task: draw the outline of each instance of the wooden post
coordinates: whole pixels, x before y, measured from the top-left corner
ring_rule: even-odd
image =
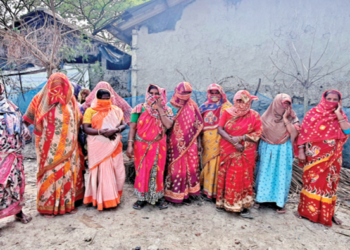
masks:
[[[131,91],[132,97],[136,97],[137,95],[137,52],[138,38],[138,34],[137,29],[133,29],[132,32],[132,40],[131,49],[132,53],[131,74]],[[132,103],[133,106],[137,103]]]

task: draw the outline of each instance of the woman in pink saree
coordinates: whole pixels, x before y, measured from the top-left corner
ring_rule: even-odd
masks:
[[[101,89],[96,92],[96,97],[89,108],[85,111],[83,124],[85,133],[88,135],[87,141],[88,149],[89,173],[84,200],[84,204],[88,204],[92,203],[99,210],[115,207],[120,203],[120,199],[122,195],[125,178],[125,171],[122,153],[121,132],[125,129],[126,125],[123,116],[123,111],[118,107],[111,104],[111,93],[107,90]]]
[[[192,93],[192,86],[187,82],[182,82],[175,88],[175,92],[168,106],[171,107],[176,114],[174,120],[174,125],[170,133],[168,151],[168,162],[169,162],[166,180],[165,199],[174,203],[190,202],[189,197],[192,196],[200,195],[200,180],[199,159],[198,152],[201,152],[201,142],[197,143],[197,140],[204,126],[203,120],[197,104],[190,98]]]
[[[167,203],[162,200],[164,193],[163,181],[166,158],[167,147],[166,142],[166,130],[172,127],[173,123],[172,119],[173,117],[172,110],[166,106],[166,90],[152,84],[148,87],[146,95],[146,102],[138,105],[132,110],[128,144],[127,155],[130,158],[135,157],[136,176],[134,193],[138,200],[133,205],[133,209],[140,210],[148,203],[155,205],[160,209],[164,209],[168,207]]]

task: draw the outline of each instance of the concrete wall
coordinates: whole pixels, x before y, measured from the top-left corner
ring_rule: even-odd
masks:
[[[350,73],[350,1],[338,0],[221,0],[196,0],[185,8],[181,19],[176,23],[176,30],[150,34],[144,25],[138,30],[137,55],[137,95],[143,95],[147,84],[155,83],[172,91],[178,82],[185,80],[191,82],[195,90],[205,91],[208,85],[214,82],[219,82],[228,91],[236,91],[243,88],[250,90],[256,90],[259,77],[263,80],[259,92],[271,98],[281,92],[286,92],[293,96],[296,103],[302,103],[303,97],[302,87],[292,79],[280,72],[273,64],[271,58],[277,66],[288,73],[295,73],[291,59],[287,55],[290,48],[300,71],[303,75],[298,54],[307,68],[313,37],[315,37],[311,56],[313,65],[323,52],[329,39],[329,44],[323,57],[313,71],[312,75],[325,74],[345,65],[342,69],[316,82],[311,89],[312,104],[317,103],[323,91],[331,87],[341,89],[345,95],[350,93],[349,79]],[[350,98],[344,101],[345,106],[350,106]],[[298,53],[294,52],[293,44]]]
[[[131,95],[130,91],[128,90],[128,86],[130,79],[130,71],[128,70],[107,70],[106,67],[106,63],[105,58],[102,62],[101,66],[102,70],[101,74],[95,74],[94,75],[93,70],[90,70],[91,85],[91,89],[92,89],[101,81],[105,81],[109,82],[115,91],[123,98],[130,97]]]

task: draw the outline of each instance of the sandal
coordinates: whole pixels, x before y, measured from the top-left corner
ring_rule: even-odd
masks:
[[[32,217],[28,215],[25,215],[21,210],[21,212],[15,215],[15,220],[22,222],[24,224],[25,224],[29,223],[32,219]]]
[[[164,201],[158,201],[156,204],[156,206],[161,210],[169,208],[168,207],[168,203]]]
[[[253,219],[253,218],[248,209],[244,209],[241,213],[240,211],[240,216],[247,219]]]
[[[212,199],[207,197],[206,195],[202,195],[202,199],[209,202],[213,202],[213,200]]]
[[[136,201],[133,205],[133,208],[137,210],[141,210],[146,204],[146,201],[138,201],[140,200]]]
[[[226,210],[224,208],[216,207],[216,211],[219,212],[224,212]]]
[[[286,209],[285,206],[281,208],[277,208],[276,212],[279,214],[285,214],[286,213]]]
[[[261,205],[259,203],[255,202],[253,206],[253,208],[258,209],[256,210],[260,209]]]

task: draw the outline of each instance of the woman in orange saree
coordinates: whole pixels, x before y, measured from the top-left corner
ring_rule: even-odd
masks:
[[[222,211],[239,212],[242,217],[252,219],[248,209],[253,203],[253,181],[257,145],[256,145],[262,133],[262,124],[259,113],[251,109],[251,102],[259,98],[251,96],[249,92],[245,90],[237,92],[234,98],[234,103],[233,107],[227,109],[220,118],[218,131],[222,137],[220,143],[220,157],[221,162],[218,174],[217,201],[216,206],[218,211]]]
[[[86,188],[84,200],[84,204],[92,203],[99,210],[106,208],[116,207],[120,202],[121,197],[125,180],[125,171],[122,152],[121,133],[125,128],[126,124],[123,119],[123,113],[121,109],[116,106],[112,105],[110,100],[111,94],[108,90],[101,89],[96,92],[96,98],[92,103],[91,107],[85,111],[83,123],[85,133],[88,135],[87,141],[88,149],[89,175]]]
[[[349,137],[350,131],[350,125],[346,116],[341,107],[341,93],[335,89],[324,92],[321,102],[307,113],[302,123],[299,137],[297,142],[299,149],[298,156],[300,163],[303,167],[303,187],[300,196],[300,201],[296,215],[300,218],[304,217],[314,222],[320,223],[327,226],[332,226],[332,220],[337,224],[343,223],[334,215],[337,196],[336,194],[342,163],[342,154],[343,146]]]
[[[146,102],[138,105],[132,110],[127,155],[130,159],[135,156],[135,167],[136,173],[134,194],[136,195],[138,200],[133,205],[134,209],[139,210],[143,208],[147,202],[158,207],[160,209],[168,208],[168,204],[162,200],[164,193],[163,181],[166,158],[167,145],[166,144],[166,129],[171,129],[173,116],[172,110],[166,106],[166,90],[153,84],[148,87],[146,94]]]
[[[165,194],[165,199],[174,203],[190,202],[189,197],[200,195],[200,183],[199,179],[200,175],[199,164],[199,159],[198,152],[201,152],[201,142],[197,143],[197,140],[203,128],[203,120],[197,104],[190,98],[192,93],[192,86],[187,82],[182,82],[177,85],[175,92],[168,106],[175,110],[176,114],[174,120],[174,125],[170,132],[168,148],[168,163]]]
[[[76,212],[75,207],[75,202],[83,198],[84,192],[83,187],[84,187],[82,171],[83,171],[83,161],[81,151],[78,142],[78,132],[82,117],[76,100],[73,94],[74,91],[66,75],[59,73],[54,73],[50,77],[47,83],[38,94],[34,97],[27,110],[23,118],[29,124],[33,124],[36,137],[36,146],[38,167],[37,180],[38,193],[37,198],[37,210],[48,217],[52,217],[58,214],[72,213]]]

